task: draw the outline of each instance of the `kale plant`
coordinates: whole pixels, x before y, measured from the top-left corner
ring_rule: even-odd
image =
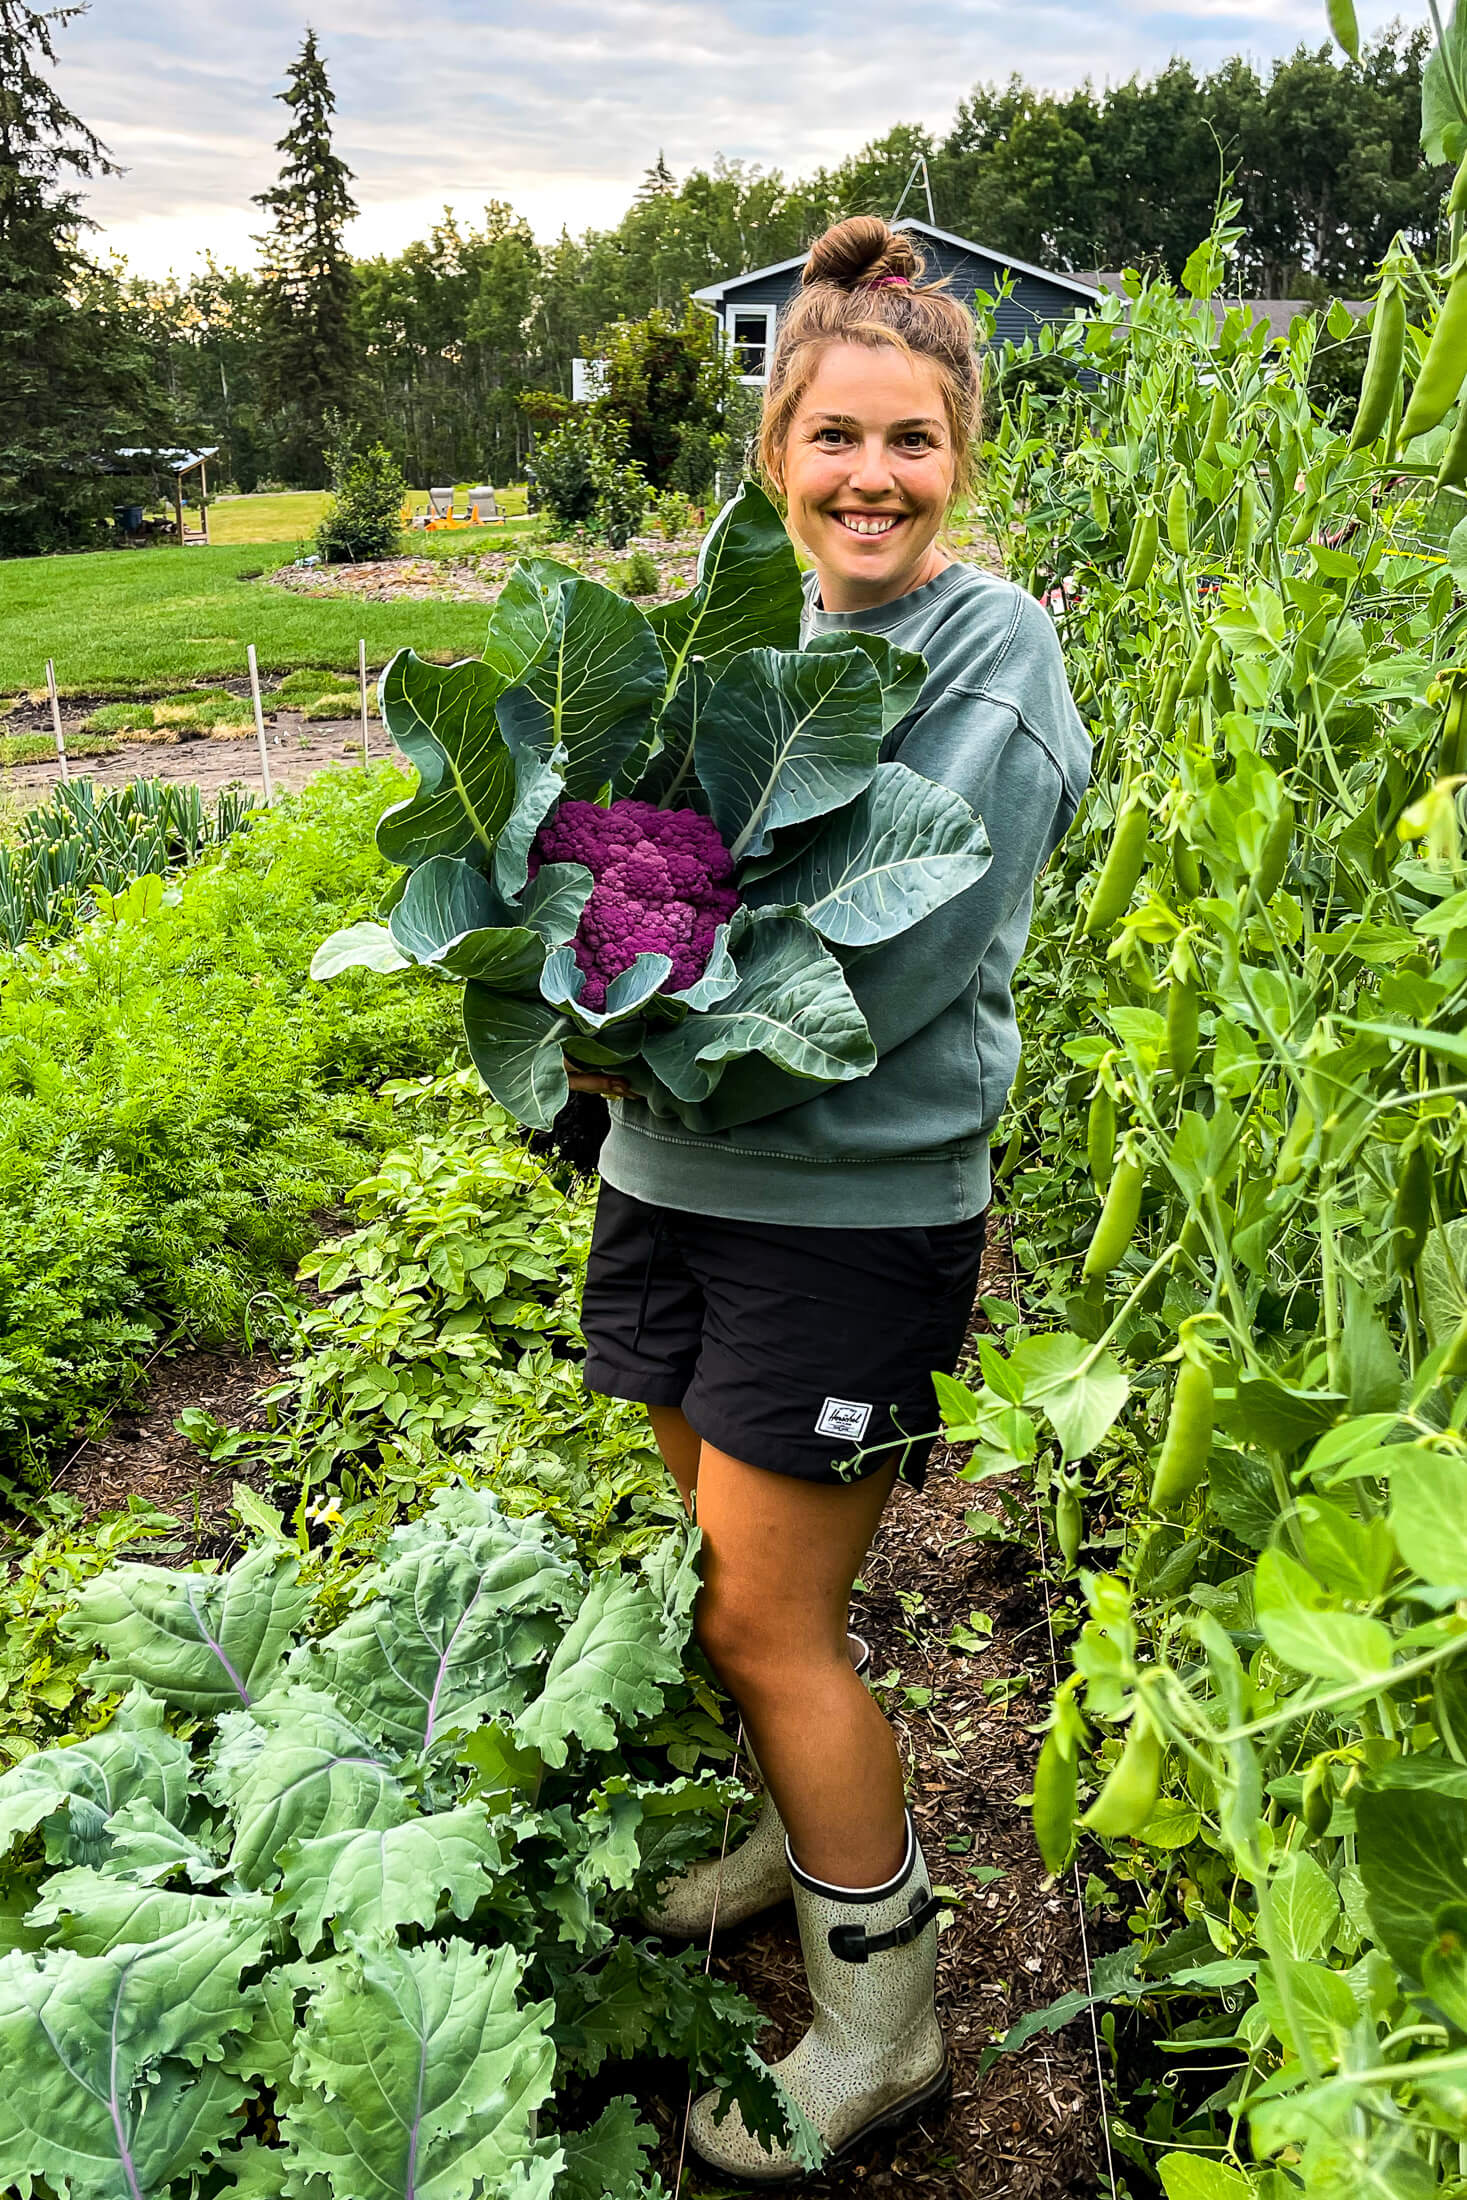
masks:
[[[94,2200],[289,2193],[296,2200],[655,2200],[645,2155],[654,2134],[621,2096],[585,2130],[564,2129],[556,2090],[630,2054],[668,2054],[736,2090],[746,2115],[772,2134],[785,2129],[785,2097],[751,2052],[758,2014],[698,1962],[615,1932],[657,1882],[714,1841],[730,1791],[721,1782],[671,1778],[651,1745],[650,1725],[688,1695],[681,1668],[696,1580],[693,1530],[668,1538],[638,1572],[586,1572],[565,1540],[537,1523],[508,1520],[487,1493],[448,1488],[357,1577],[342,1618],[322,1633],[295,1545],[266,1538],[224,1574],[116,1565],[85,1586],[71,1630],[97,1657],[87,1678],[120,1707],[90,1738],[30,1755],[0,1778],[0,2066],[0,2184]]]

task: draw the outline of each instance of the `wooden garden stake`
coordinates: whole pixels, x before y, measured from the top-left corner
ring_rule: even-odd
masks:
[[[273,790],[267,742],[264,724],[255,645],[249,644],[247,651],[254,715],[259,746],[265,805],[273,805]]]
[[[54,734],[62,781],[69,781],[70,774],[53,660],[48,659],[46,664],[47,686]]]
[[[365,638],[359,640],[359,667],[362,744],[362,758],[364,769],[369,766],[369,718]]]

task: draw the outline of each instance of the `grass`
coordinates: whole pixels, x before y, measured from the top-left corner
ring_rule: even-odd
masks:
[[[240,674],[245,666],[245,644],[254,641],[262,671],[279,673],[302,665],[354,671],[359,637],[365,637],[369,664],[379,668],[399,647],[410,644],[424,654],[473,655],[482,647],[487,607],[481,603],[407,601],[382,603],[295,594],[247,578],[286,561],[270,546],[218,546],[110,552],[0,562],[0,693],[33,692],[43,685],[46,658],[54,658],[64,692],[123,696],[204,676]],[[468,532],[438,539],[464,543]]]
[[[6,735],[0,732],[0,768],[50,761],[56,756],[54,737],[49,734],[24,734]],[[102,735],[70,733],[67,737],[68,760],[102,757],[116,753],[119,744],[116,739]]]
[[[222,546],[241,544],[300,544],[307,549],[329,500],[326,491],[304,491],[265,495],[236,496],[209,502],[208,525],[212,544]]]

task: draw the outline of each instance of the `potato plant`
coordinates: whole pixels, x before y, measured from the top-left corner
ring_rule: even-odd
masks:
[[[1307,396],[1315,345],[1345,335],[1345,315],[1297,323],[1281,353],[1237,311],[1211,315],[1231,238],[1228,208],[1186,272],[1191,299],[1142,280],[1054,341],[1070,379],[1057,397],[1025,396],[987,447],[986,512],[1010,571],[1051,603],[1098,753],[1082,823],[1042,880],[1024,995],[1028,1068],[1003,1166],[1020,1258],[1057,1329],[981,1349],[981,1382],[944,1393],[948,1424],[978,1439],[975,1473],[1037,1460],[1087,1607],[1035,1780],[1035,1830],[1054,1871],[1095,1836],[1134,1895],[1131,1954],[1107,1960],[1106,1985],[1169,2031],[1174,2076],[1117,2136],[1175,2200],[1467,2191],[1467,911],[1460,800],[1467,654],[1467,499],[1451,479],[1467,416],[1467,343],[1442,368],[1441,331],[1459,283],[1392,255],[1375,312],[1395,377],[1384,398],[1367,375],[1363,425],[1319,417]]]

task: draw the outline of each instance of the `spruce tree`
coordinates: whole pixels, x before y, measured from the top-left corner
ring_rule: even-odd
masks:
[[[290,124],[276,148],[285,156],[278,184],[255,198],[273,217],[273,229],[263,239],[261,375],[266,403],[276,415],[276,443],[283,474],[305,486],[317,486],[325,481],[326,416],[330,411],[352,412],[358,376],[358,348],[353,315],[354,275],[343,241],[345,226],[357,210],[348,189],[353,173],[333,151],[331,122],[335,101],[313,29],[308,30],[299,56],[289,69],[287,88],[278,95],[290,112]]]
[[[117,172],[97,137],[65,106],[41,71],[55,61],[54,32],[86,10],[76,5],[37,11],[23,0],[0,0],[0,555],[79,546],[100,539],[100,524],[118,489],[104,468],[118,446],[169,440],[162,402],[150,384],[146,348],[131,327],[115,280],[86,261],[76,242],[86,223],[69,180]]]

